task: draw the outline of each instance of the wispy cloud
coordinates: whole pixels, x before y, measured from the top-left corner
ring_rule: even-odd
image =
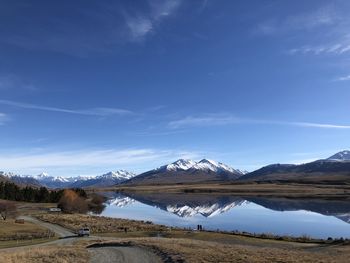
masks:
[[[23,173],[29,173],[32,171],[51,171],[55,169],[62,169],[75,167],[73,169],[85,170],[82,168],[88,168],[109,169],[106,167],[114,167],[114,169],[119,169],[128,167],[132,167],[136,168],[144,166],[157,164],[158,165],[180,158],[196,158],[199,156],[196,152],[177,150],[168,150],[143,148],[141,149],[101,149],[103,150],[86,149],[74,151],[62,151],[54,152],[41,150],[38,154],[37,152],[22,154],[0,153],[0,167],[5,170],[12,171],[20,171]]]
[[[298,39],[298,35],[294,34],[298,31],[302,32],[300,40],[306,44],[304,44],[288,50],[288,54],[331,55],[342,55],[350,51],[350,36],[348,32],[348,29],[350,25],[350,19],[347,13],[350,5],[345,1],[340,1],[336,3],[331,3],[321,6],[317,9],[281,18],[277,17],[272,18],[259,24],[256,31],[261,34],[273,36],[285,33],[289,34],[293,33],[293,39]]]
[[[225,125],[242,122],[242,119],[237,118],[233,116],[225,114],[208,114],[210,115],[202,116],[188,116],[184,118],[168,122],[168,127],[174,129],[175,129],[194,126],[214,126]]]
[[[38,89],[32,84],[26,82],[21,79],[21,78],[14,74],[1,74],[0,77],[0,91],[3,90],[12,90],[16,89],[27,90],[33,91]]]
[[[289,54],[298,54],[296,53],[305,54],[311,54],[315,55],[328,54],[341,55],[350,51],[350,39],[344,37],[337,43],[328,44],[322,45],[313,45],[315,46],[310,45],[297,48],[294,48],[289,50]]]
[[[283,33],[295,30],[311,30],[320,27],[326,26],[333,25],[339,21],[339,15],[334,6],[330,4],[322,6],[315,10],[298,14],[288,16],[281,18],[273,18],[266,21],[262,22],[257,25],[257,32],[266,35],[271,35],[279,33]]]
[[[230,125],[237,124],[250,124],[273,125],[281,125],[296,126],[308,128],[336,129],[350,129],[350,125],[342,125],[325,123],[303,122],[283,121],[256,119],[241,118],[228,114],[212,114],[204,116],[188,116],[181,119],[175,120],[168,123],[168,128],[175,129],[193,127],[216,126]]]
[[[0,125],[4,125],[9,119],[8,115],[4,113],[1,113],[0,111]]]
[[[276,124],[281,124],[304,127],[318,128],[331,129],[350,129],[350,125],[343,125],[331,124],[319,123],[301,122],[276,122]]]
[[[55,107],[45,106],[34,104],[25,103],[7,100],[0,100],[0,104],[26,109],[37,110],[45,111],[58,112],[72,114],[84,115],[97,116],[107,116],[118,115],[120,116],[133,114],[133,112],[125,109],[113,108],[99,107],[101,108],[79,109],[75,109],[77,110],[71,109],[61,108]]]
[[[144,39],[150,33],[154,32],[155,26],[161,22],[164,18],[173,14],[177,10],[181,3],[181,0],[169,0],[161,1],[151,0],[149,2],[150,8],[150,12],[141,14],[134,15],[128,14],[130,13],[125,13],[125,18],[126,24],[129,30],[130,40],[133,41],[139,41]]]
[[[158,26],[163,22],[165,18],[173,15],[181,4],[182,0],[148,0],[130,7],[127,2],[129,1],[95,1],[84,6],[72,3],[69,7],[69,12],[72,16],[61,16],[56,12],[52,12],[55,4],[50,4],[53,8],[46,8],[48,12],[39,17],[35,14],[39,8],[40,3],[35,3],[26,6],[26,16],[22,18],[26,22],[10,25],[14,29],[0,36],[0,42],[31,50],[47,50],[55,52],[64,53],[72,56],[85,57],[92,55],[104,54],[113,52],[121,46],[131,42],[139,42],[143,40],[152,33],[156,33]],[[11,16],[21,16],[21,9],[13,8]],[[11,17],[7,17],[8,21],[12,22]],[[45,27],[41,26],[45,23]]]
[[[346,81],[350,80],[350,75],[346,75],[346,76],[339,77],[334,80],[338,81]]]

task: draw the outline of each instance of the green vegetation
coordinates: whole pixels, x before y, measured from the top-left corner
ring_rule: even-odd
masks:
[[[36,188],[27,186],[22,188],[15,184],[11,182],[0,182],[0,199],[10,200],[15,201],[20,201],[42,203],[47,203],[49,202],[53,203],[57,203],[61,198],[63,196],[64,190],[49,190],[45,187]],[[84,190],[79,188],[74,188],[76,189],[71,189],[83,198],[87,198],[87,194]]]

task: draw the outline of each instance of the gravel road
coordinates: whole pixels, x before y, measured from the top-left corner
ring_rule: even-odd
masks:
[[[135,247],[100,247],[98,248],[90,248],[87,250],[91,253],[90,263],[159,263],[163,262],[159,257],[150,251],[141,248]]]
[[[120,247],[115,246],[111,247],[105,247],[89,248],[88,250],[91,255],[90,263],[110,263],[114,262],[121,263],[159,263],[163,261],[159,257],[152,252],[142,248],[136,247]],[[56,245],[60,246],[65,245],[70,245],[78,238],[76,234],[69,230],[65,228],[58,225],[45,222],[29,216],[20,216],[19,218],[46,228],[56,233],[61,239],[49,242],[27,246],[23,247],[26,249],[29,249],[35,247],[42,247],[50,245]],[[22,247],[15,247],[11,248],[1,249],[0,251],[15,251],[23,249]],[[105,240],[109,240],[111,238],[102,238]]]
[[[54,232],[60,237],[71,237],[76,235],[76,234],[69,230],[58,225],[53,224],[38,220],[38,219],[28,216],[20,216],[19,219],[24,219],[24,220],[38,225],[46,228]]]

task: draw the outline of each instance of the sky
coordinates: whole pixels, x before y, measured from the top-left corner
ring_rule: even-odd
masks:
[[[0,170],[22,174],[38,174],[44,171],[56,176],[96,175],[113,170],[124,169],[139,173],[182,158],[198,160],[205,158],[217,160],[237,168],[250,171],[272,163],[301,163],[329,156],[350,146],[350,2],[345,0],[330,1],[312,0],[303,2],[268,0],[247,1],[201,0],[84,1],[0,0]]]

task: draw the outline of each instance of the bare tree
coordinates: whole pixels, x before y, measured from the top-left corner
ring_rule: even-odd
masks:
[[[88,205],[85,199],[84,199],[78,195],[75,191],[69,190],[65,190],[63,195],[58,204],[58,207],[62,209],[64,212],[71,213],[86,213],[88,210]]]
[[[3,220],[5,220],[9,217],[15,217],[17,214],[17,208],[15,204],[11,202],[5,201],[0,201],[0,215]]]

